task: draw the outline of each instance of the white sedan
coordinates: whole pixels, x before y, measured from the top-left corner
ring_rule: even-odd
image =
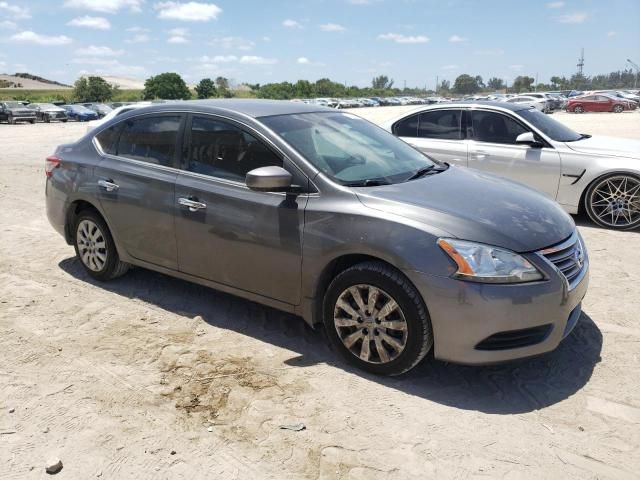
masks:
[[[480,170],[515,180],[541,191],[553,198],[569,213],[574,214],[584,210],[595,223],[610,229],[628,230],[640,227],[640,140],[593,136],[577,133],[532,107],[503,102],[463,102],[417,108],[382,125],[386,129],[434,159]],[[525,211],[520,221],[527,220]]]
[[[87,127],[87,133],[107,122],[113,118],[122,114],[129,111],[151,105],[153,103],[149,101],[144,101],[115,108],[105,116],[98,120],[90,121]]]

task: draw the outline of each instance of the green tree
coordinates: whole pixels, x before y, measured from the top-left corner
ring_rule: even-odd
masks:
[[[81,102],[103,102],[111,100],[117,91],[117,88],[111,85],[101,77],[97,76],[80,77],[74,84],[73,96],[74,100]]]
[[[535,81],[534,77],[530,77],[525,75],[526,76],[519,76],[515,78],[512,85],[512,89],[517,93],[528,92],[532,90],[532,86]]]
[[[484,89],[485,88],[485,84],[482,78],[482,76],[478,75],[474,77],[474,78],[480,90]]]
[[[215,79],[215,83],[218,89],[229,89],[229,82],[227,78],[220,76],[219,76]]]
[[[197,98],[202,99],[212,98],[217,96],[217,90],[214,82],[209,78],[203,78],[195,88],[197,94]]]
[[[305,80],[298,80],[293,87],[294,92],[294,96],[298,98],[308,98],[314,96],[313,86],[309,81]]]
[[[502,79],[495,77],[493,77],[488,80],[487,85],[488,88],[495,91],[496,90],[501,90],[505,88],[505,85]]]
[[[454,83],[454,92],[461,94],[472,94],[477,92],[480,90],[480,86],[478,84],[477,77],[473,77],[467,74],[460,74],[456,79]]]
[[[393,88],[392,87],[394,82],[393,79],[389,79],[386,75],[379,75],[381,76],[374,77],[372,80],[372,88],[375,89],[380,89],[384,90]]]
[[[447,93],[451,90],[451,85],[450,81],[446,80],[442,80],[437,88],[438,93],[442,94]]]
[[[148,78],[145,82],[145,86],[143,92],[143,97],[145,100],[154,99],[165,99],[169,100],[178,99],[191,99],[191,93],[181,76],[177,73],[167,72]]]

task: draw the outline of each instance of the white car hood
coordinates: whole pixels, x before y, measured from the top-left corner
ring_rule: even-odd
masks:
[[[567,142],[565,145],[575,151],[583,153],[639,159],[640,161],[640,140],[634,139],[630,139],[602,136],[593,136],[593,137],[573,142]]]

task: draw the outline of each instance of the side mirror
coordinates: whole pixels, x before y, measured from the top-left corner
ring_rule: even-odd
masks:
[[[292,186],[292,175],[287,171],[281,167],[277,166],[269,166],[265,167],[261,167],[250,171],[246,174],[245,184],[252,190],[264,192],[278,192],[289,191]]]
[[[526,132],[517,136],[515,143],[518,144],[523,144],[528,145],[533,148],[542,148],[543,144],[535,139],[533,132]]]

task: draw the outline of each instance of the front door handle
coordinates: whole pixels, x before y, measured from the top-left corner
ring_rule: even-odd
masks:
[[[474,157],[479,160],[483,160],[491,155],[484,151],[477,151],[473,153]]]
[[[191,198],[186,198],[182,197],[177,200],[179,205],[188,207],[190,212],[197,212],[195,211],[206,209],[207,205],[205,203],[195,200]]]
[[[119,185],[115,184],[112,180],[106,180],[102,179],[98,181],[98,185],[103,188],[108,192],[111,192],[119,189]]]

